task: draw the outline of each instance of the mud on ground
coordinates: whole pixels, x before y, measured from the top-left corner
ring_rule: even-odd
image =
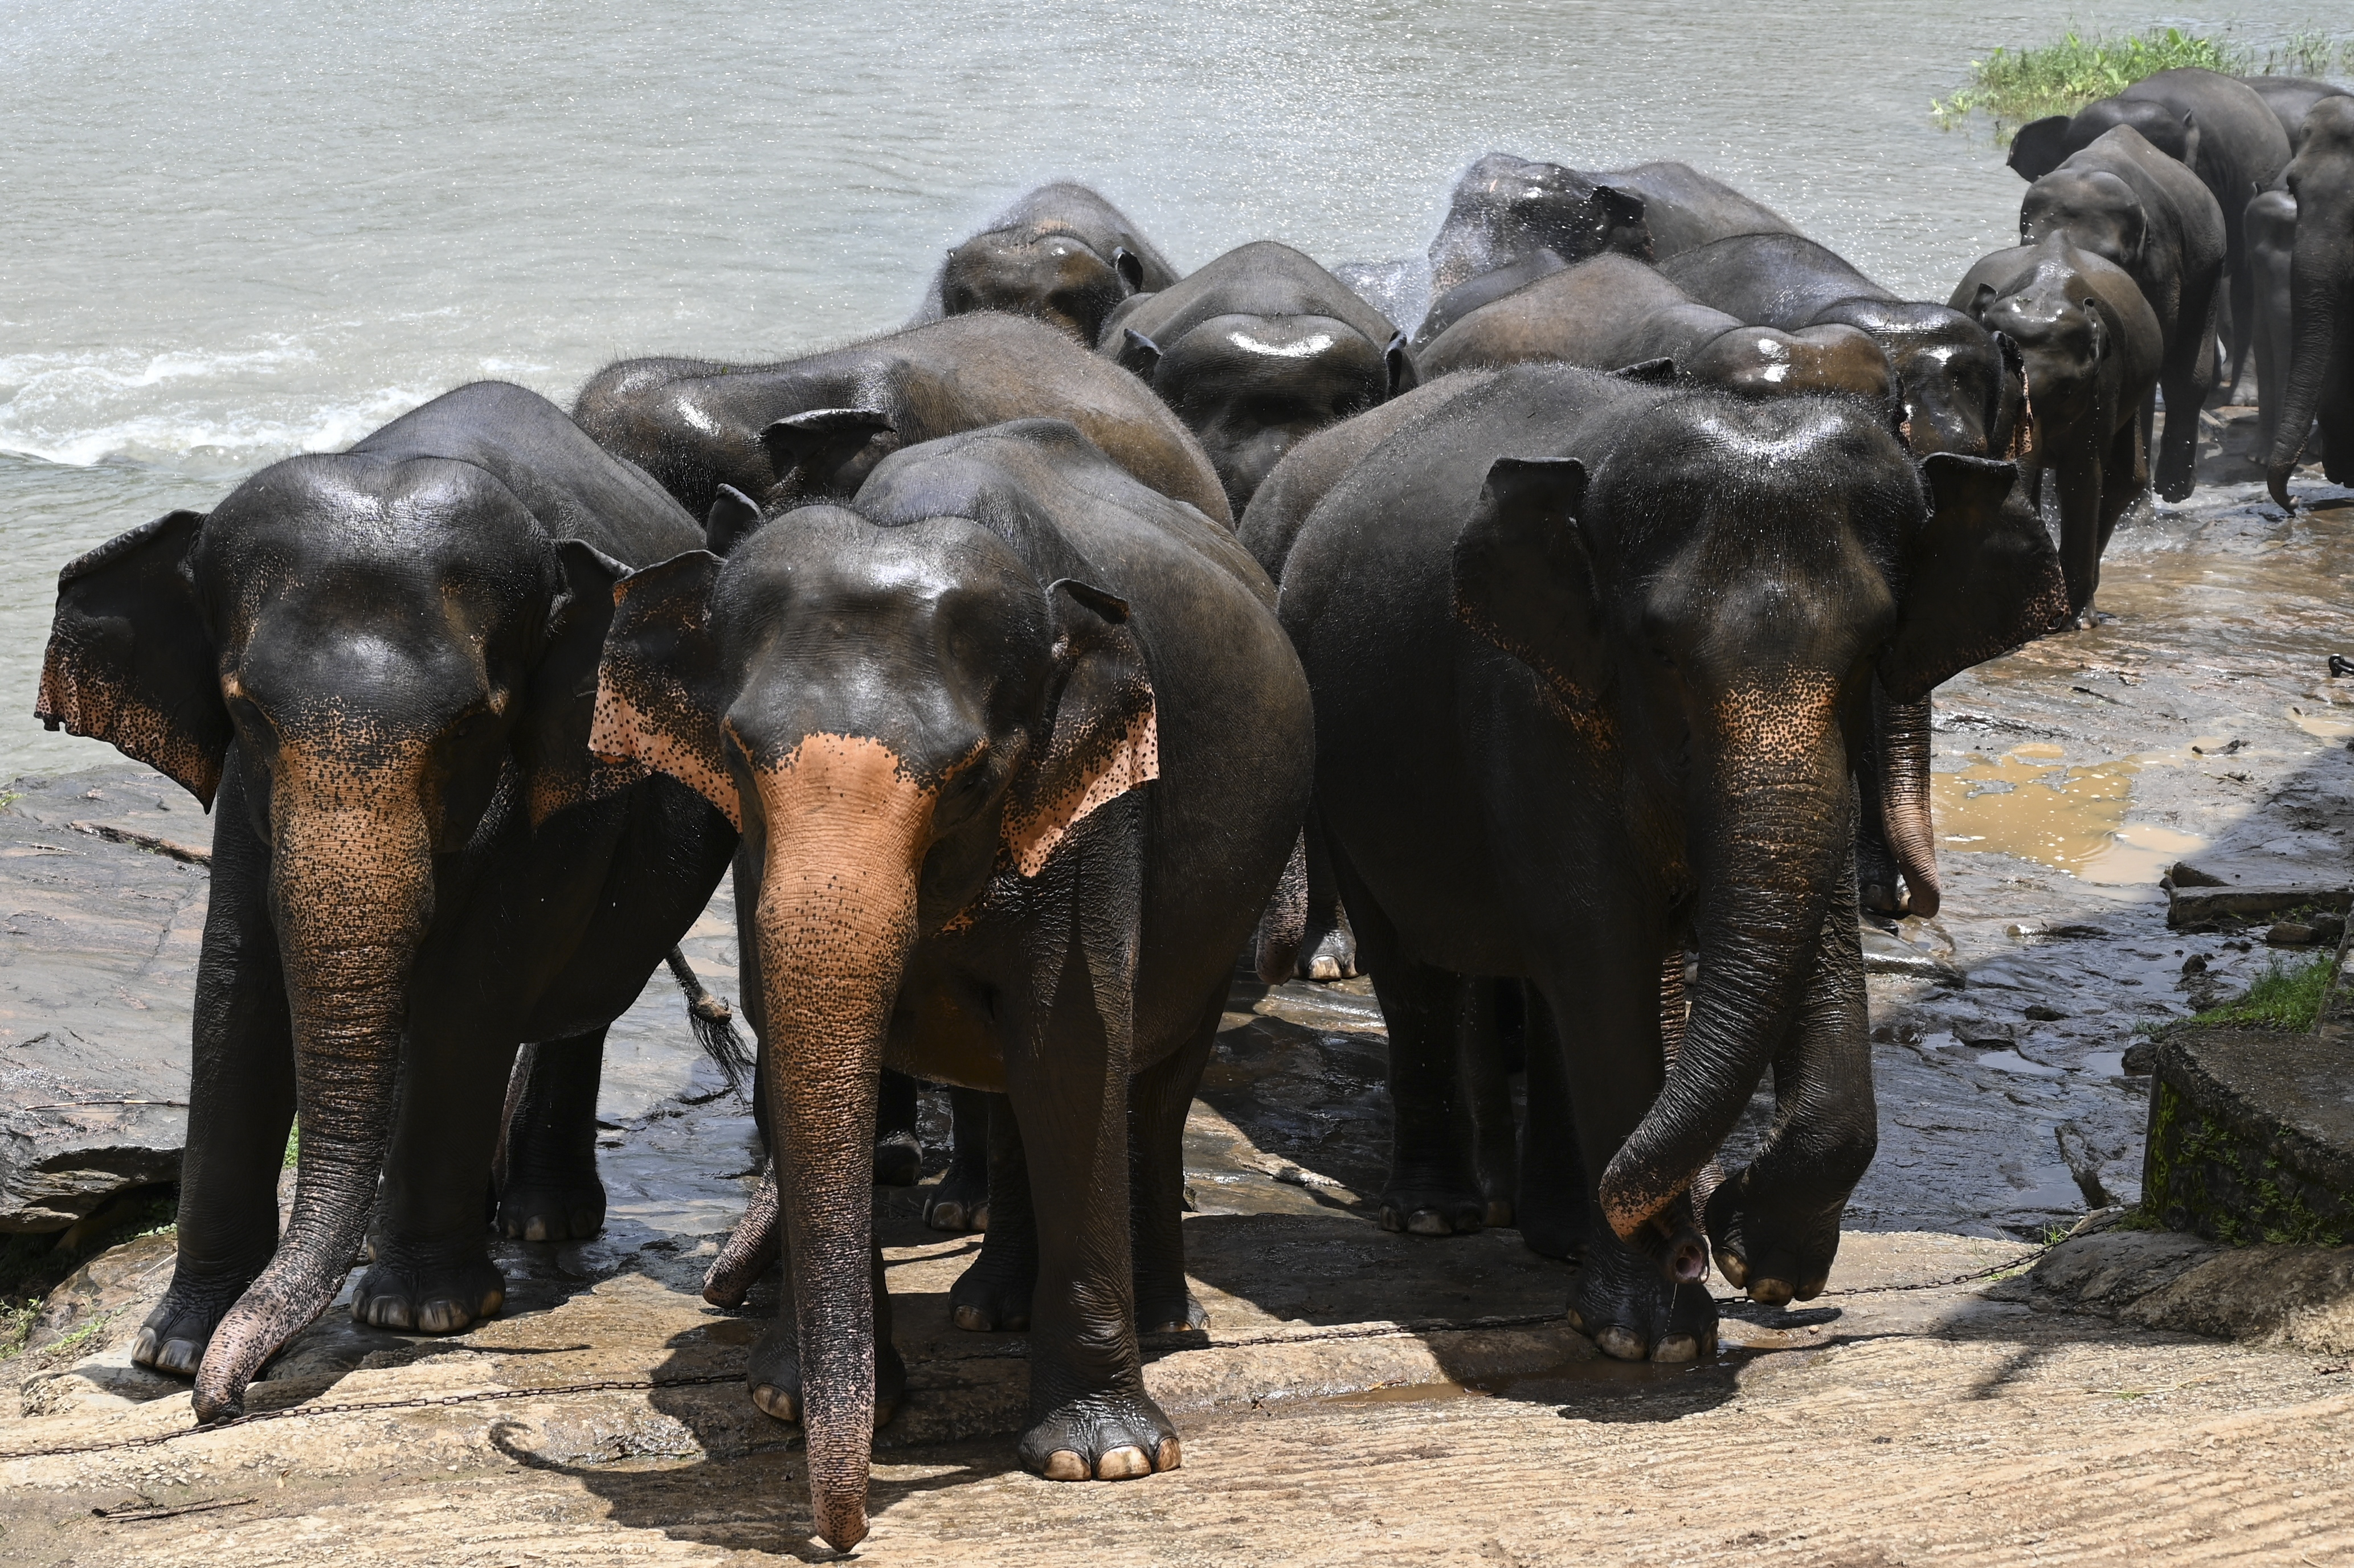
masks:
[[[2098,629],[2041,642],[1940,693],[1936,769],[1946,914],[1868,933],[1882,1140],[1824,1298],[1776,1311],[1729,1296],[1723,1354],[1689,1369],[1619,1366],[1559,1325],[1563,1272],[1503,1232],[1437,1241],[1383,1234],[1371,1213],[1387,1141],[1378,1012],[1361,986],[1239,991],[1189,1132],[1189,1258],[1213,1328],[1153,1346],[1147,1378],[1184,1432],[1184,1469],[1132,1485],[1054,1486],[1017,1470],[1005,1433],[1020,1410],[1021,1338],[949,1329],[944,1295],[974,1242],[922,1230],[919,1189],[881,1194],[911,1398],[878,1448],[870,1561],[897,1563],[2096,1562],[2354,1563],[2354,1376],[2334,1327],[2241,1345],[2150,1328],[2115,1258],[2191,1266],[2154,1242],[2022,1272],[2043,1238],[2136,1193],[2147,1080],[2126,1069],[2137,1027],[2203,1006],[2279,957],[2245,935],[2168,933],[2157,874],[2179,858],[2231,880],[2347,885],[2354,682],[2328,675],[2329,652],[2354,652],[2343,570],[2354,507],[2282,514],[2243,482],[2129,520],[2108,554]],[[500,1245],[511,1300],[503,1318],[447,1341],[361,1330],[333,1308],[281,1358],[251,1403],[273,1418],[189,1436],[186,1386],[130,1368],[126,1340],[166,1274],[164,1237],[110,1252],[54,1296],[34,1348],[5,1366],[0,1459],[0,1552],[11,1563],[742,1563],[831,1555],[810,1537],[797,1436],[751,1408],[737,1374],[771,1294],[732,1314],[702,1304],[695,1285],[751,1181],[749,1119],[694,1055],[665,977],[615,1033],[603,1107],[609,1234],[582,1245]],[[724,896],[686,945],[706,981],[732,994],[737,973]],[[2342,1294],[2345,1270],[2306,1272]]]

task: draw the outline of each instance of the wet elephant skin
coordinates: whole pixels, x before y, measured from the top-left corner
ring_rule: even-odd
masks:
[[[1950,303],[2020,345],[2030,389],[2029,440],[2021,461],[2022,482],[2031,501],[2038,500],[2045,473],[2053,479],[2061,516],[2061,554],[2073,614],[2087,617],[2098,585],[2100,559],[2119,515],[2149,484],[2143,416],[2160,369],[2165,343],[2158,319],[2130,274],[2055,234],[2040,243],[2000,251],[1981,260],[1957,286]]]
[[[1126,301],[1107,321],[1098,351],[1144,380],[1202,440],[1237,517],[1266,474],[1304,436],[1415,386],[1415,363],[1397,327],[1308,256],[1278,243],[1257,240],[1227,252],[1169,289]]]
[[[64,569],[38,712],[54,725],[109,740],[216,806],[213,890],[197,979],[189,1139],[183,1172],[176,1275],[133,1352],[140,1362],[196,1378],[196,1412],[204,1419],[237,1413],[249,1378],[335,1296],[374,1209],[381,1227],[352,1310],[377,1327],[450,1333],[498,1308],[504,1282],[484,1251],[483,1195],[517,1045],[599,1039],[706,903],[736,837],[721,814],[672,780],[588,758],[596,664],[619,576],[693,544],[700,530],[641,472],[602,453],[553,406],[520,387],[483,382],[445,395],[339,454],[296,457],[263,469],[208,514],[177,512],[105,545]],[[519,1118],[508,1164],[537,1190],[505,1193],[509,1225],[558,1237],[603,1209],[582,1116],[593,1114],[597,1052],[568,1049],[550,1071],[587,1080],[585,1093],[544,1084],[544,1115]],[[289,1123],[299,1108],[301,1139],[293,1213],[281,1242],[274,1190]]]
[[[2169,418],[2157,468],[2158,491],[2166,500],[2181,500],[2193,489],[2197,411],[2215,378],[2214,339],[2226,266],[2225,232],[2220,212],[2206,188],[2181,164],[2162,154],[2129,126],[2107,132],[2031,185],[2020,207],[2020,243],[2032,246],[2053,235],[2126,270],[2136,281],[2165,334],[2158,385],[2168,410],[2190,410],[2191,418]]]
[[[1639,200],[1651,241],[1653,260],[1661,260],[1722,239],[1745,234],[1800,232],[1778,213],[1727,185],[1679,162],[1659,161],[1587,176],[1596,183],[1629,194]]]
[[[2354,483],[2354,98],[2332,97],[2317,103],[2306,119],[2304,139],[2285,175],[2287,187],[2297,207],[2290,268],[2290,358],[2267,469],[2270,493],[2285,507],[2290,505],[2287,482],[2317,419],[2325,472],[2333,482]]]
[[[2016,477],[2007,461],[1936,454],[1917,469],[1892,431],[1852,398],[1810,396],[1759,400],[1534,364],[1434,383],[1379,414],[1390,428],[1307,513],[1281,561],[1282,611],[1317,699],[1317,810],[1390,1032],[1397,1143],[1384,1209],[1408,1230],[1444,1229],[1481,1204],[1453,1131],[1458,1037],[1482,1025],[1484,976],[1530,981],[1562,1038],[1551,1062],[1531,1030],[1532,1138],[1579,1154],[1554,1164],[1588,1172],[1583,1261],[1571,1287],[1574,1322],[1619,1357],[1690,1358],[1713,1339],[1695,1200],[1727,1277],[1766,1301],[1819,1292],[1829,1267],[1843,1199],[1871,1157],[1875,1138],[1852,876],[1850,773],[1875,679],[1901,702],[2046,627],[2063,603],[2057,563],[2039,522],[2002,504]],[[1705,1192],[1693,1185],[1768,1065],[1780,1108],[1765,1152]],[[1671,1067],[1662,980],[1688,951],[1699,966]],[[1264,548],[1255,509],[1244,536]]]
[[[1092,346],[1109,311],[1132,293],[1167,289],[1181,275],[1128,217],[1096,191],[1071,182],[1053,182],[1027,193],[982,229],[950,250],[929,284],[924,302],[910,325],[983,310],[1031,316]]]
[[[1036,419],[907,449],[881,463],[851,506],[809,506],[771,518],[724,561],[695,551],[625,581],[603,659],[594,750],[640,759],[692,783],[743,822],[737,895],[748,1009],[760,1039],[761,1097],[779,1172],[774,1206],[748,1215],[726,1254],[735,1277],[769,1247],[787,1264],[787,1302],[749,1372],[755,1403],[805,1427],[819,1533],[844,1549],[863,1537],[870,1435],[902,1387],[875,1248],[869,1171],[876,1075],[885,1066],[1005,1097],[991,1118],[990,1220],[981,1255],[950,1295],[960,1326],[1029,1328],[1030,1414],[1019,1456],[1051,1479],[1117,1478],[1174,1467],[1177,1436],[1141,1387],[1136,1328],[1194,1323],[1179,1235],[1183,1118],[1220,1017],[1234,962],[1299,838],[1313,757],[1307,684],[1273,611],[1273,587],[1226,531],[1138,483],[1065,423]]]
[[[601,446],[646,470],[698,518],[706,517],[724,485],[774,505],[850,496],[885,457],[905,446],[1026,417],[1066,418],[1140,481],[1224,524],[1233,517],[1216,471],[1187,427],[1160,400],[1061,331],[1019,316],[981,312],[919,325],[873,340],[779,364],[734,366],[686,358],[620,361],[593,376],[576,399],[575,418]]]

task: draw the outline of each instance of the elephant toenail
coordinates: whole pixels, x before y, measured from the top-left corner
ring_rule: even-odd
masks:
[[[1595,1339],[1597,1346],[1606,1356],[1624,1361],[1640,1361],[1646,1359],[1648,1345],[1643,1338],[1627,1328],[1616,1325],[1605,1328]]]
[[[1484,1225],[1490,1228],[1510,1228],[1513,1226],[1515,1219],[1514,1204],[1509,1200],[1490,1200],[1486,1206],[1483,1217]]]
[[[1134,1446],[1125,1446],[1107,1452],[1098,1461],[1096,1470],[1096,1478],[1101,1480],[1121,1480],[1140,1478],[1152,1473],[1151,1463],[1141,1448]]]
[[[1384,1205],[1381,1212],[1380,1222],[1384,1230],[1394,1233],[1403,1233],[1406,1226],[1395,1207]]]
[[[1649,1359],[1656,1363],[1681,1363],[1697,1360],[1699,1353],[1699,1343],[1693,1335],[1678,1333],[1665,1336],[1653,1347]]]
[[[984,1332],[992,1331],[994,1325],[987,1315],[979,1308],[968,1305],[960,1305],[953,1308],[953,1320],[957,1328],[969,1331]]]
[[[1760,1277],[1747,1286],[1750,1298],[1764,1305],[1779,1306],[1790,1301],[1794,1293],[1789,1282],[1776,1278]]]
[[[1089,1478],[1090,1471],[1081,1455],[1070,1450],[1057,1450],[1051,1454],[1042,1473],[1045,1479],[1058,1481],[1078,1481]]]
[[[1172,1471],[1182,1467],[1182,1453],[1179,1439],[1172,1435],[1162,1439],[1159,1446],[1155,1465],[1156,1470],[1161,1472]]]
[[[1407,1221],[1405,1228],[1409,1234],[1428,1236],[1447,1236],[1455,1234],[1457,1228],[1446,1214],[1435,1209],[1416,1210]]]
[[[522,1238],[531,1242],[546,1242],[552,1239],[548,1224],[545,1217],[535,1215],[525,1223]]]
[[[765,1414],[778,1420],[788,1423],[798,1423],[800,1416],[798,1401],[791,1393],[772,1384],[758,1383],[750,1391],[753,1403]]]
[[[419,1310],[417,1319],[419,1331],[429,1334],[443,1334],[456,1332],[466,1325],[468,1317],[457,1302],[444,1299],[428,1301]]]
[[[1717,1266],[1730,1285],[1738,1289],[1746,1283],[1747,1270],[1744,1261],[1736,1255],[1720,1247],[1715,1254]]]
[[[962,1204],[953,1202],[942,1202],[935,1204],[928,1218],[930,1227],[938,1230],[954,1232],[965,1229]]]
[[[977,1232],[984,1232],[988,1229],[990,1210],[988,1203],[984,1202],[974,1207],[967,1217],[967,1229]]]
[[[1585,1323],[1581,1314],[1573,1308],[1564,1312],[1567,1325],[1574,1331],[1584,1335],[1587,1332]]]

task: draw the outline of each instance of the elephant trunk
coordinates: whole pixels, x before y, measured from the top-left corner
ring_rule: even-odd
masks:
[[[281,753],[270,800],[271,854],[268,897],[281,948],[293,1034],[300,1136],[294,1204],[277,1254],[217,1329],[205,1354],[193,1395],[196,1414],[207,1421],[239,1414],[245,1389],[261,1365],[331,1303],[363,1239],[389,1140],[411,970],[433,908],[433,850],[414,758],[363,768],[302,757],[290,747]]]
[[[1882,835],[1906,886],[1906,913],[1925,918],[1935,916],[1941,906],[1942,892],[1935,859],[1930,800],[1931,705],[1929,697],[1910,703],[1893,702],[1874,681],[1874,698],[1882,773],[1878,789]]]
[[[871,1157],[882,1049],[916,929],[918,885],[937,793],[909,779],[889,747],[865,738],[811,736],[779,764],[755,772],[767,838],[755,917],[769,1031],[762,1064],[794,1286],[793,1319],[800,1360],[810,1489],[818,1534],[845,1552],[867,1534],[865,1505],[875,1414],[875,1361]]]
[[[2286,487],[2320,407],[2339,340],[2340,296],[2346,290],[2348,237],[2336,226],[2306,219],[2301,210],[2291,265],[2292,353],[2267,467],[2267,483],[2272,498],[2285,510],[2294,509]]]
[[[1850,845],[1839,832],[1850,821],[1840,800],[1850,785],[1835,677],[1819,672],[1764,672],[1724,691],[1705,739],[1713,755],[1704,787],[1715,821],[1694,842],[1702,885],[1694,921],[1701,967],[1681,1042],[1658,1097],[1604,1171],[1598,1194],[1606,1216],[1621,1240],[1657,1252],[1655,1231],[1670,1223],[1678,1201],[1716,1154],[1779,1044],[1813,969],[1829,898]]]

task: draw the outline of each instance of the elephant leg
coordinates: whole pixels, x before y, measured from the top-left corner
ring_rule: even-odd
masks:
[[[775,1225],[783,1272],[782,1308],[747,1357],[747,1386],[754,1404],[774,1419],[798,1424],[801,1414],[801,1379],[797,1340],[796,1282],[789,1250],[781,1241],[786,1226]],[[905,1361],[893,1341],[893,1315],[880,1247],[872,1248],[872,1287],[875,1379],[874,1425],[878,1428],[889,1422],[904,1402],[907,1378]]]
[[[950,1087],[952,1152],[949,1166],[926,1203],[924,1220],[932,1229],[949,1232],[987,1231],[991,1222],[991,1121],[1003,1107],[1003,1096],[961,1087]]]
[[[975,1136],[986,1138],[989,1222],[979,1255],[952,1286],[949,1298],[952,1319],[958,1328],[974,1331],[1020,1331],[1029,1327],[1039,1265],[1037,1227],[1026,1152],[1019,1121],[1004,1095],[981,1095],[988,1109],[978,1119]]]
[[[2093,601],[2098,587],[2100,559],[2105,538],[2100,525],[2102,503],[2101,465],[2094,455],[2082,450],[2083,442],[2071,442],[2055,472],[2061,514],[2061,559],[2071,609],[2081,625],[2089,625]],[[2168,440],[2171,442],[2173,421],[2169,413]]]
[[[2168,413],[2158,467],[2158,491],[2164,500],[2176,503],[2189,496],[2195,486],[2199,418],[2214,370],[2214,345],[2218,301],[2212,285],[2204,290],[2185,290],[2180,333],[2169,346],[2158,382]]]
[[[873,1181],[879,1186],[913,1186],[920,1176],[921,1149],[917,1131],[919,1085],[911,1075],[885,1067],[880,1073],[875,1138],[873,1153]]]
[[[2146,466],[2137,440],[2137,431],[2129,424],[2113,432],[2100,469],[2099,549],[2104,553],[2118,521],[2147,486]]]
[[[1596,928],[1567,946],[1591,957],[1576,974],[1550,974],[1543,986],[1564,1036],[1575,1139],[1596,1180],[1661,1091],[1665,1069],[1661,949],[1624,929]],[[1568,1288],[1568,1321],[1614,1359],[1676,1362],[1714,1353],[1717,1314],[1703,1277],[1679,1280],[1665,1265],[1670,1257],[1689,1255],[1701,1242],[1688,1193],[1653,1223],[1658,1234],[1641,1247],[1619,1239],[1602,1211],[1596,1189],[1585,1192],[1585,1245]],[[1846,902],[1833,898],[1831,918],[1843,918],[1853,938],[1852,888]],[[1554,1137],[1559,1128],[1535,1126],[1533,1097],[1531,1138]]]
[[[505,1157],[498,1214],[499,1228],[507,1237],[543,1242],[589,1238],[601,1229],[607,1197],[596,1167],[596,1112],[606,1032],[602,1028],[564,1040],[527,1046],[517,1062],[520,1091],[505,1128]]]
[[[1302,977],[1324,982],[1352,978],[1360,972],[1356,938],[1341,899],[1331,855],[1315,812],[1311,807],[1305,834],[1308,885],[1308,911],[1297,972]]]
[[[196,987],[188,1136],[182,1161],[175,1268],[170,1286],[140,1330],[131,1353],[135,1363],[178,1376],[194,1377],[215,1328],[271,1258],[280,1241],[276,1191],[296,1103],[292,1034],[277,939],[267,908],[268,850],[253,832],[239,751],[231,747],[216,803],[212,884]]]
[[[1509,1047],[1503,1014],[1508,1004],[1517,1012],[1520,981],[1477,978],[1467,981],[1458,1024],[1458,1134],[1468,1144],[1470,1167],[1483,1201],[1483,1222],[1487,1226],[1510,1227],[1514,1224],[1514,1202],[1517,1192],[1516,1126],[1509,1080]]]
[[[1206,1329],[1209,1316],[1190,1290],[1185,1271],[1182,1231],[1184,1166],[1182,1144],[1187,1115],[1212,1051],[1225,1001],[1224,985],[1209,1001],[1200,1022],[1177,1052],[1134,1075],[1129,1091],[1131,1243],[1137,1323],[1140,1334]]]
[[[1519,1158],[1516,1216],[1524,1244],[1543,1255],[1575,1260],[1587,1243],[1588,1194],[1593,1185],[1577,1144],[1575,1117],[1564,1051],[1552,1012],[1535,985],[1523,985],[1525,1001],[1526,1110]]]
[[[1704,1199],[1707,1227],[1719,1266],[1729,1281],[1766,1305],[1813,1298],[1823,1288],[1840,1242],[1840,1222],[1847,1200],[1876,1150],[1876,1115],[1864,976],[1854,927],[1838,920],[1838,895],[1826,919],[1819,959],[1774,1063],[1775,1118],[1757,1158],[1716,1186]]]
[[[2235,402],[2238,387],[2253,337],[2256,320],[2254,276],[2249,258],[2243,253],[2231,271],[2227,303],[2229,352],[2227,364],[2217,383],[2225,403]]]
[[[355,1321],[395,1331],[439,1334],[460,1332],[498,1311],[504,1299],[504,1277],[488,1255],[481,1198],[492,1164],[517,1044],[499,1038],[492,1021],[464,1017],[456,998],[473,990],[421,965],[410,987],[411,1001],[398,1102],[381,1192],[373,1262],[355,1289],[351,1311]]]

